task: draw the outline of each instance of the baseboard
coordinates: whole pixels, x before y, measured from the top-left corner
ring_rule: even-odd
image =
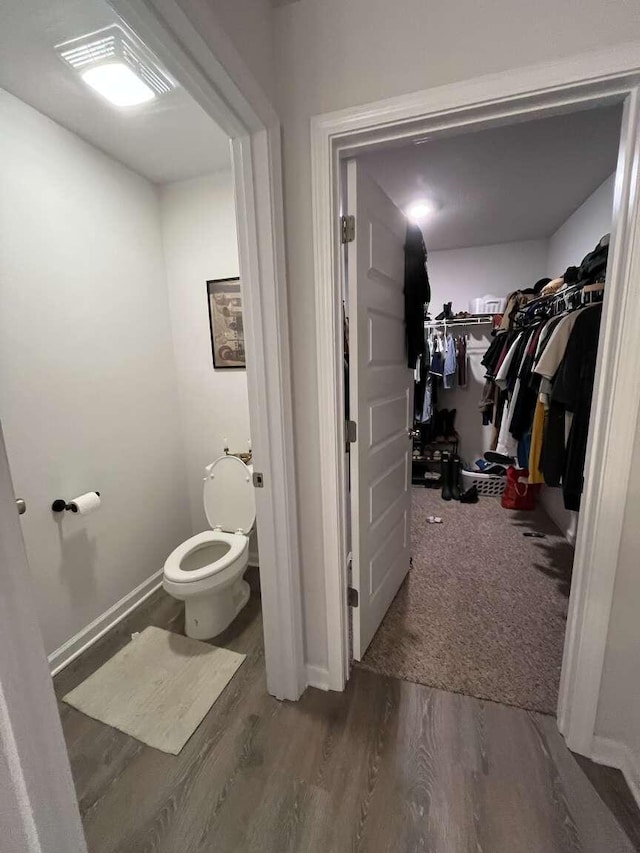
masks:
[[[623,774],[636,803],[640,806],[640,757],[634,754],[629,747],[613,739],[598,736],[594,736],[592,748],[590,757],[594,762],[619,769]]]
[[[163,569],[161,569],[117,602],[100,616],[79,632],[48,656],[52,676],[58,673],[103,636],[143,602],[159,588],[162,582]]]
[[[329,673],[326,667],[310,664],[306,664],[306,672],[307,686],[314,687],[326,691],[330,690]]]

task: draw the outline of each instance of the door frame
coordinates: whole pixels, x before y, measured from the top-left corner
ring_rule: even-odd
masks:
[[[591,753],[629,475],[629,448],[633,443],[640,404],[640,378],[636,371],[637,329],[640,322],[640,292],[631,283],[640,280],[640,252],[632,253],[633,245],[640,246],[640,211],[638,193],[640,162],[640,45],[628,45],[448,85],[314,117],[311,123],[312,189],[314,240],[316,340],[319,371],[318,393],[320,437],[324,577],[327,605],[328,664],[330,688],[344,690],[349,664],[346,552],[347,507],[344,492],[344,423],[339,220],[340,208],[340,160],[391,143],[464,129],[480,129],[624,100],[624,114],[616,179],[610,261],[587,457],[586,484],[578,531],[558,708],[558,725],[571,749],[587,755]]]
[[[249,412],[254,464],[263,474],[263,487],[255,491],[259,542],[262,610],[268,692],[280,699],[298,700],[307,683],[303,655],[302,607],[295,470],[288,309],[286,284],[280,124],[277,115],[211,10],[203,3],[186,15],[177,0],[107,0],[111,6],[153,52],[168,71],[231,139],[241,284],[243,303]]]

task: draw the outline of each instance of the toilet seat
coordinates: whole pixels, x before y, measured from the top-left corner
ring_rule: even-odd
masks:
[[[225,455],[206,467],[203,488],[203,501],[205,513],[211,529],[191,537],[174,549],[165,562],[163,576],[163,588],[171,596],[185,602],[185,633],[195,639],[209,639],[218,635],[228,627],[249,600],[251,587],[243,578],[249,560],[249,538],[255,522],[255,501],[251,467],[246,465],[237,457]]]
[[[248,550],[248,537],[242,534],[229,533],[222,531],[209,530],[198,534],[190,538],[175,549],[166,560],[164,568],[164,575],[167,580],[174,583],[191,583],[213,577],[233,564]],[[180,567],[186,556],[200,549],[213,544],[222,544],[230,546],[228,551],[215,561],[200,568],[186,571]]]

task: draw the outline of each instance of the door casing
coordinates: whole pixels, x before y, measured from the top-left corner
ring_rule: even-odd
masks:
[[[347,508],[344,493],[342,338],[339,235],[340,161],[391,142],[484,128],[617,102],[625,102],[616,180],[610,260],[587,459],[586,484],[578,532],[558,709],[558,725],[571,750],[591,755],[614,583],[629,478],[628,449],[633,444],[640,402],[640,382],[634,354],[640,320],[640,291],[632,285],[640,276],[640,253],[631,253],[640,238],[638,179],[640,167],[640,44],[533,66],[422,91],[312,118],[311,136],[315,295],[321,471],[324,576],[327,604],[328,670],[329,688],[343,690],[348,677],[349,657],[346,563]]]
[[[230,47],[230,40],[207,5],[191,10],[188,19],[177,0],[109,0],[110,4],[205,111],[230,136],[234,178],[240,273],[243,304],[250,425],[255,469],[262,472],[264,487],[256,490],[256,511],[260,553],[261,594],[268,692],[280,699],[297,700],[307,685],[303,654],[302,611],[295,469],[289,337],[288,305],[286,291],[280,123],[277,114],[236,52]],[[278,340],[279,346],[267,345]]]

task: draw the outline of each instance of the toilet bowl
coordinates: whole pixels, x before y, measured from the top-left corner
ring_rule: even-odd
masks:
[[[205,513],[211,529],[193,536],[174,549],[165,562],[162,587],[174,598],[185,601],[185,628],[187,636],[197,639],[210,639],[225,630],[249,600],[250,589],[243,576],[248,564],[250,534],[255,522],[255,499],[252,480],[252,469],[235,456],[225,455],[205,468],[203,499]]]

